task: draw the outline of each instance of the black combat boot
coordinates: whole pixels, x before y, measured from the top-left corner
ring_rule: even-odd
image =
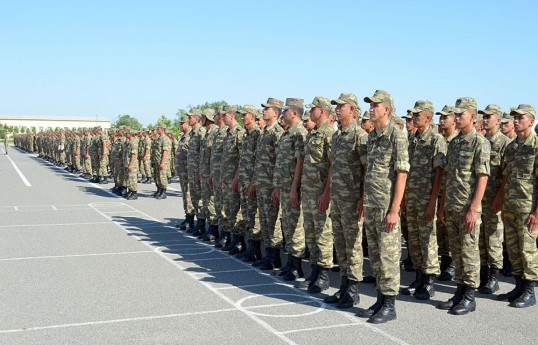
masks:
[[[302,282],[299,283],[296,287],[302,290],[307,290],[318,278],[319,273],[321,268],[317,265],[315,264],[311,264],[311,272],[309,276]]]
[[[132,193],[133,192],[129,189],[126,189],[126,190],[122,195],[123,198],[128,199],[128,198]]]
[[[115,194],[117,190],[119,187],[117,183],[115,183],[115,185],[111,188],[110,189],[111,192]]]
[[[384,303],[384,296],[378,289],[377,291],[377,299],[375,303],[367,309],[360,309],[358,313],[356,314],[358,317],[365,318],[369,318],[380,310]]]
[[[347,276],[342,276],[342,281],[338,291],[334,294],[330,296],[325,297],[323,301],[326,303],[331,304],[338,303],[341,298],[345,293],[349,284],[349,281]]]
[[[109,177],[105,176],[98,182],[101,184],[108,184],[108,178]]]
[[[235,254],[235,258],[241,260],[244,256],[249,254],[253,252],[254,251],[253,242],[252,240],[248,240],[245,246],[243,247],[246,248],[242,251],[238,252]]]
[[[415,291],[415,298],[419,300],[428,300],[434,296],[435,295],[434,284],[434,275],[423,275],[423,279],[421,287]]]
[[[272,248],[270,260],[271,261],[263,263],[258,267],[262,270],[272,270],[278,268],[282,266],[280,254],[280,249],[278,248]]]
[[[136,200],[138,199],[137,192],[131,191],[131,192],[126,199],[129,200]]]
[[[475,295],[475,289],[467,285],[463,285],[463,291],[461,300],[449,310],[449,313],[455,315],[464,315],[470,312],[474,312],[476,308]]]
[[[100,176],[96,175],[91,179],[90,178],[89,182],[95,183],[99,182],[99,177]]]
[[[197,237],[198,239],[203,240],[204,237],[205,239],[205,237],[209,232],[207,228],[206,230],[206,224],[204,224],[204,225],[200,230],[199,229],[200,233]]]
[[[218,229],[218,225],[210,225],[208,230],[205,235],[203,239],[203,241],[210,242],[208,241],[213,241],[218,238],[218,233],[219,235]]]
[[[407,258],[403,260],[401,264],[402,268],[409,272],[411,272],[415,271],[413,264],[408,250]]]
[[[298,257],[293,257],[292,255],[292,266],[288,273],[283,276],[284,281],[294,281],[298,279],[298,278],[302,278],[304,277],[304,273],[302,269],[302,259]]]
[[[448,301],[444,302],[440,302],[436,307],[438,309],[445,310],[449,310],[459,303],[462,298],[463,290],[463,285],[461,284],[457,284],[457,288],[454,295]]]
[[[395,302],[395,296],[391,296],[383,295],[383,303],[381,309],[373,315],[366,322],[377,324],[384,323],[396,319]]]
[[[308,293],[313,294],[321,293],[321,292],[326,290],[330,287],[329,270],[328,268],[324,268],[316,265],[316,267],[318,267],[319,273],[317,279],[308,286],[307,291]]]
[[[516,299],[509,304],[510,307],[520,308],[524,308],[532,306],[536,304],[535,291],[534,292],[535,283],[534,281],[522,280],[522,287],[523,293]]]
[[[163,200],[161,199],[166,199],[167,197],[166,192],[166,188],[161,188],[161,193],[159,193],[156,197],[156,199]]]
[[[244,238],[244,236],[240,235],[238,235],[238,241],[234,247],[227,253],[230,255],[236,255],[236,254],[244,252],[246,250],[246,246]]]
[[[514,276],[515,280],[516,280],[514,289],[507,293],[501,294],[497,296],[497,300],[499,301],[503,301],[507,300],[510,302],[512,302],[518,298],[523,292],[523,288],[522,277],[520,276]]]
[[[423,275],[421,270],[416,270],[415,275],[415,281],[412,282],[408,288],[402,288],[400,292],[404,295],[412,295],[421,287],[423,282],[422,279]]]
[[[436,278],[440,281],[450,281],[454,278],[455,274],[455,266],[454,266],[452,258],[449,256],[442,256],[441,258],[441,262],[440,266],[441,274]]]
[[[497,291],[499,290],[498,279],[499,269],[498,269],[494,267],[490,267],[489,270],[489,276],[487,281],[479,291],[480,293],[485,294],[492,294]]]
[[[220,231],[219,232],[219,237],[216,241],[215,244],[215,248],[222,248],[229,244],[230,240],[230,233],[223,230],[222,230]]]
[[[355,304],[359,304],[360,300],[359,289],[359,282],[354,280],[349,280],[348,286],[345,292],[339,300],[337,304],[337,308],[342,309],[352,308]]]
[[[286,276],[288,272],[292,269],[293,263],[293,258],[291,254],[289,252],[287,255],[287,259],[286,264],[279,269],[278,276]]]
[[[239,242],[239,236],[232,234],[231,241],[229,241],[229,243],[220,250],[224,251],[229,251],[235,247]]]
[[[161,188],[157,188],[157,191],[154,193],[153,193],[152,197],[156,198],[161,192]]]
[[[262,258],[261,249],[261,241],[259,240],[257,241],[252,241],[253,243],[253,252],[246,254],[241,260],[244,262],[256,262],[256,261],[261,259]]]
[[[205,222],[206,220],[202,218],[198,218],[197,220],[195,229],[191,231],[189,230],[188,232],[192,234],[193,236],[197,236],[200,235],[205,227]]]
[[[181,223],[177,224],[176,225],[175,227],[181,230],[186,230],[189,220],[190,215],[187,214],[185,218]]]
[[[253,262],[252,265],[254,267],[261,267],[259,266],[270,264],[272,260],[273,252],[273,248],[270,247],[266,247],[265,250],[265,256],[261,259]]]
[[[489,274],[489,266],[485,265],[486,266],[480,266],[480,282],[479,289],[480,289],[487,283]]]

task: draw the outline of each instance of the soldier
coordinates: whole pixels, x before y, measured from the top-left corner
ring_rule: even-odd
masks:
[[[405,119],[405,125],[408,136],[408,138],[410,138],[414,136],[417,130],[418,129],[414,126],[413,117],[413,113],[411,113],[411,109],[409,109],[404,117]]]
[[[261,258],[261,233],[257,206],[255,189],[253,183],[254,168],[256,157],[257,144],[261,133],[259,128],[256,127],[256,119],[261,117],[259,111],[252,105],[247,104],[239,112],[241,116],[245,130],[240,151],[240,156],[238,181],[240,194],[240,207],[248,238],[248,245],[246,251],[237,254],[236,258],[242,259],[245,258],[249,261],[254,261]],[[231,250],[229,254],[233,254]]]
[[[341,282],[340,288],[335,294],[324,299],[325,303],[337,303],[337,308],[349,308],[360,301],[358,285],[362,278],[363,262],[362,239],[362,217],[357,212],[359,202],[362,198],[363,190],[363,176],[366,151],[365,146],[367,134],[354,119],[355,114],[361,113],[357,98],[354,94],[343,92],[337,100],[332,100],[331,104],[336,105],[336,111],[339,128],[332,136],[332,145],[329,158],[331,162],[330,177],[330,201],[331,207],[330,214],[334,239],[334,244],[340,268]],[[326,204],[326,199],[321,201]]]
[[[260,131],[264,131],[263,130],[265,126],[265,122],[263,118],[263,117],[260,116],[259,118],[256,118],[256,125]],[[260,109],[258,110],[259,114],[262,114],[262,109]]]
[[[481,114],[477,114],[477,115],[475,119],[473,124],[477,132],[483,134],[483,119]]]
[[[107,141],[101,127],[97,127],[96,153],[98,160],[98,167],[97,178],[96,182],[98,182],[101,184],[108,184],[107,174],[108,175],[107,169],[108,161],[107,157],[109,150],[108,151]]]
[[[370,133],[373,129],[374,128],[372,123],[370,119],[369,111],[365,111],[361,119],[360,127],[367,133]]]
[[[399,130],[402,131],[405,125],[406,124],[404,119],[400,117],[394,117],[393,119],[394,123]]]
[[[239,167],[239,162],[240,158],[239,153],[245,131],[237,122],[236,116],[237,110],[237,106],[226,105],[224,108],[223,122],[228,126],[227,134],[224,140],[221,165],[221,180],[219,184],[222,190],[223,196],[224,226],[223,224],[224,231],[232,235],[230,243],[222,248],[223,251],[230,251],[235,248],[240,252],[244,251],[247,248],[244,240],[245,231],[245,227],[240,210],[240,201],[238,181]]]
[[[162,124],[156,126],[158,136],[155,140],[154,154],[152,154],[154,169],[154,178],[158,189],[154,196],[157,199],[166,199],[166,190],[168,186],[168,173],[169,169],[168,165],[169,161],[167,157],[170,153],[171,149],[171,143],[168,137],[165,135],[166,125]]]
[[[202,206],[201,215],[197,224],[197,228],[192,234],[199,237],[201,239],[206,236],[205,225],[207,219],[210,224],[217,224],[217,217],[214,204],[214,199],[212,187],[208,181],[210,175],[211,151],[214,140],[218,132],[218,128],[214,123],[214,118],[215,110],[210,108],[202,110],[202,123],[206,129],[206,133],[201,142],[200,147],[200,169],[199,167]]]
[[[538,138],[532,131],[536,114],[535,108],[527,104],[520,104],[517,109],[510,112],[514,119],[514,125],[517,136],[506,148],[505,163],[503,170],[503,179],[499,194],[494,203],[494,212],[503,209],[505,224],[505,237],[509,258],[514,268],[513,275],[516,281],[515,287],[512,291],[499,295],[497,299],[502,301],[506,300],[510,302],[509,306],[519,308],[525,308],[536,304],[534,288],[538,279],[538,252],[537,245],[538,205],[536,201],[536,197],[538,190]]]
[[[446,157],[447,145],[445,140],[430,124],[434,111],[433,104],[427,100],[418,100],[410,111],[412,115],[413,126],[416,130],[409,143],[409,159],[410,169],[406,185],[402,212],[406,215],[408,231],[408,249],[412,259],[413,266],[416,270],[416,280],[406,289],[401,292],[406,295],[413,295],[420,300],[427,300],[434,296],[434,286],[433,278],[439,274],[438,248],[435,224],[435,216],[443,172],[446,165]]]
[[[138,139],[136,131],[132,130],[126,130],[126,139],[125,145],[123,149],[123,155],[122,160],[125,177],[125,181],[124,185],[128,192],[123,196],[128,200],[134,200],[138,199],[137,194],[138,163],[137,159],[138,151]]]
[[[507,137],[511,140],[515,139],[516,135],[514,128],[514,120],[513,116],[510,115],[510,112],[504,112],[501,121],[501,132]]]
[[[395,303],[395,298],[398,293],[400,277],[399,263],[400,251],[400,235],[399,213],[409,169],[408,154],[408,141],[404,133],[395,128],[389,118],[395,114],[395,108],[391,95],[382,90],[376,90],[372,97],[365,97],[364,101],[370,104],[370,117],[375,129],[369,133],[367,141],[367,165],[364,183],[364,197],[357,211],[361,212],[364,206],[364,224],[367,236],[370,261],[375,275],[378,293],[376,303],[367,310],[361,310],[358,316],[369,317],[368,322],[375,323],[383,323],[396,318]]]
[[[99,159],[97,151],[98,150],[98,146],[99,136],[97,131],[97,127],[95,127],[92,131],[92,135],[91,140],[89,152],[90,152],[91,159],[92,175],[92,179],[90,179],[90,182],[95,183],[95,182],[99,182],[99,174],[98,176],[99,168]]]
[[[441,256],[439,281],[449,281],[453,279],[455,274],[455,267],[450,252],[447,226],[437,217],[436,223],[438,250],[438,254]],[[458,133],[456,130],[455,114],[454,113],[455,107],[446,104],[441,111],[435,114],[440,116],[440,125],[439,127],[446,142],[447,146]],[[443,174],[439,199],[438,202],[438,210],[440,206],[440,201],[445,184],[446,174]]]
[[[205,220],[202,214],[200,176],[199,172],[200,164],[200,150],[201,142],[206,133],[205,128],[202,127],[200,123],[202,113],[199,109],[193,108],[188,114],[188,122],[192,129],[190,133],[188,159],[188,172],[187,176],[189,185],[189,191],[197,219],[196,229],[202,225],[202,219],[205,227]],[[189,228],[189,232],[191,233],[195,231],[195,226]]]
[[[479,270],[480,264],[479,241],[479,235],[481,219],[481,203],[490,171],[489,163],[490,155],[490,145],[488,140],[478,133],[473,125],[477,110],[475,100],[469,96],[457,99],[455,107],[456,121],[456,128],[461,131],[449,144],[447,156],[446,180],[439,209],[439,218],[446,223],[450,245],[450,249],[455,266],[455,281],[457,285],[457,289],[453,297],[446,302],[438,304],[437,309],[449,310],[450,314],[463,315],[475,310],[476,306],[474,295],[475,290],[479,285]]]
[[[304,110],[304,99],[287,98],[283,111],[283,120],[288,127],[281,136],[278,147],[273,178],[273,188],[272,197],[273,203],[280,203],[282,225],[282,230],[286,244],[286,250],[288,254],[288,259],[286,265],[280,269],[279,275],[288,281],[293,281],[304,276],[302,268],[302,261],[305,251],[305,243],[303,221],[303,214],[301,202],[301,182],[304,159],[304,144],[307,132],[303,125],[301,120]]]
[[[315,128],[316,124],[311,119],[309,112],[307,110],[302,117],[302,119],[303,125],[307,131],[308,132],[310,132]]]
[[[252,266],[264,269],[281,268],[280,250],[282,243],[282,233],[280,223],[277,221],[279,216],[279,205],[274,205],[271,199],[273,188],[273,178],[275,166],[277,149],[281,135],[284,131],[277,121],[282,110],[283,102],[275,98],[269,98],[266,103],[260,104],[263,108],[262,115],[265,125],[258,142],[257,154],[254,171],[254,183],[258,207],[260,226],[265,247],[265,256],[260,260],[254,262]]]
[[[74,132],[73,143],[73,148],[72,157],[74,173],[80,173],[81,171],[81,163],[80,159],[81,147],[81,134],[77,131],[78,132]]]
[[[188,145],[190,136],[189,135],[191,128],[188,122],[188,117],[184,115],[179,119],[180,129],[182,134],[179,141],[175,160],[174,161],[176,165],[176,174],[178,175],[181,188],[185,217],[184,221],[176,226],[178,229],[185,230],[187,225],[192,221],[193,224],[194,220],[194,207],[193,207],[188,186],[187,173]]]
[[[111,144],[110,166],[114,183],[114,186],[110,190],[116,194],[121,187],[122,187],[119,182],[119,171],[121,168],[122,164],[119,163],[122,158],[120,155],[120,148],[122,145],[120,137],[117,132],[113,130],[111,132],[112,146]]]
[[[177,152],[178,146],[178,140],[175,134],[176,133],[170,132],[169,137],[171,141],[171,153],[173,153],[169,156],[170,158],[170,172],[169,177],[170,175],[169,184],[172,178],[176,176],[175,173],[175,167],[174,169],[175,161],[175,156]]]
[[[9,143],[8,140],[8,135],[6,132],[4,135],[4,141],[5,153],[7,156],[8,152]]]
[[[57,164],[61,167],[65,167],[66,159],[65,147],[66,141],[65,133],[63,129],[60,129],[59,134],[58,150],[59,154],[59,164]]]
[[[310,121],[315,123],[315,127],[308,133],[305,143],[305,156],[302,174],[302,197],[305,239],[306,245],[310,251],[311,274],[305,281],[299,284],[299,289],[305,289],[310,293],[319,293],[329,288],[330,284],[329,277],[329,271],[333,265],[333,240],[331,219],[328,215],[330,200],[330,177],[331,163],[330,159],[332,136],[335,131],[329,120],[330,113],[333,109],[329,100],[318,95],[311,103],[305,106],[310,109],[309,114]]]
[[[482,115],[483,121],[483,127],[486,139],[490,142],[490,173],[482,202],[482,220],[479,243],[481,268],[480,269],[480,281],[479,292],[485,294],[491,294],[499,289],[498,280],[498,275],[503,266],[503,245],[504,229],[501,214],[500,212],[494,212],[492,206],[494,197],[496,196],[500,188],[502,180],[502,168],[504,161],[505,150],[510,140],[500,132],[499,127],[502,115],[502,110],[498,105],[490,104],[484,109],[477,112]]]
[[[139,132],[138,137],[139,139],[138,146],[137,161],[139,173],[140,173],[141,177],[138,181],[138,183],[145,183],[147,179],[147,173],[145,169],[145,165],[144,156],[145,158],[147,152],[149,152],[149,147],[146,147],[146,142],[144,139],[144,134],[146,130],[146,128],[144,128]]]

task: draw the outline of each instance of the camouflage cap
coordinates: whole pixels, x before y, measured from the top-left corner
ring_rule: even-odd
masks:
[[[398,116],[394,117],[393,118],[394,123],[398,125],[405,126],[405,122],[404,118],[400,117],[396,117]]]
[[[225,114],[224,111],[224,106],[220,105],[222,106],[219,106],[217,107],[215,115],[221,115]]]
[[[376,90],[373,96],[371,97],[364,97],[364,102],[369,103],[387,103],[391,105],[392,107],[393,103],[393,100],[391,95],[387,92],[383,90]]]
[[[434,107],[432,102],[428,100],[419,100],[415,102],[414,108],[410,109],[411,113],[416,114],[414,113],[419,113],[422,111],[428,111],[432,113],[433,115],[434,111]]]
[[[189,116],[196,116],[201,117],[202,113],[200,109],[194,108],[193,108],[186,114]]]
[[[166,124],[160,123],[156,125],[155,128],[160,128],[165,129],[167,128]]]
[[[451,115],[455,115],[455,107],[449,105],[445,105],[441,111],[440,112],[436,112],[436,115],[446,116]]]
[[[469,110],[476,110],[477,108],[477,104],[475,99],[471,97],[460,97],[462,98],[458,98],[455,104],[455,111],[454,109],[455,114],[461,114]]]
[[[267,102],[266,103],[262,103],[261,105],[263,108],[274,107],[281,109],[283,108],[284,102],[275,98],[268,98]]]
[[[334,100],[331,100],[330,104],[335,105],[350,104],[356,107],[357,109],[358,105],[358,100],[356,96],[352,93],[343,92],[338,99]]]
[[[186,115],[182,115],[179,120],[180,125],[181,124],[184,123],[188,121],[188,116]]]
[[[533,119],[536,115],[536,112],[534,107],[532,105],[526,104],[520,104],[516,110],[512,110],[510,113],[510,115],[514,116],[516,114],[522,115],[527,114],[529,114],[533,116]]]
[[[482,114],[478,114],[477,112],[475,119],[474,118],[474,123],[476,123],[477,121],[481,121],[483,120],[483,116]]]
[[[298,108],[304,108],[304,99],[294,98],[286,98],[286,101],[284,107],[281,109],[285,110],[291,107]]]
[[[244,114],[250,114],[254,115],[256,119],[262,118],[261,117],[261,115],[254,105],[246,104],[242,109],[238,110],[239,113]]]
[[[370,118],[369,111],[366,111],[363,113],[362,120],[370,120]]]
[[[207,108],[203,110],[202,113],[208,120],[214,122],[214,120],[215,110],[211,108]]]
[[[305,107],[308,108],[313,108],[317,107],[319,108],[326,109],[330,112],[332,110],[332,106],[330,101],[326,98],[320,96],[316,96],[312,102],[312,103],[306,105]]]
[[[484,110],[479,110],[478,113],[479,114],[491,115],[495,115],[499,117],[503,117],[502,116],[503,111],[502,111],[501,107],[495,104],[488,104]]]
[[[310,113],[309,111],[305,111],[301,118],[301,120],[305,121],[306,120],[310,119]]]
[[[407,114],[403,116],[403,118],[408,119],[412,119],[413,112],[412,110],[414,109],[408,109],[407,112]]]
[[[141,131],[144,132],[148,131],[148,130],[145,126],[144,129],[143,127]]]
[[[501,123],[506,123],[514,119],[513,116],[510,115],[510,112],[504,112],[501,119]]]
[[[233,105],[225,105],[223,108],[223,110],[224,114],[229,113],[236,113],[237,111],[237,106]]]

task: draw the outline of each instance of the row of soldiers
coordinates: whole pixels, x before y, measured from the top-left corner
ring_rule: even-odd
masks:
[[[498,272],[502,265],[503,241],[513,266],[516,285],[511,292],[497,296],[501,300],[509,300],[512,307],[525,307],[535,304],[534,285],[538,278],[537,232],[538,142],[532,130],[535,113],[534,107],[523,104],[503,117],[501,108],[492,104],[479,111],[475,100],[469,97],[459,98],[454,107],[448,105],[435,114],[432,102],[419,100],[399,125],[391,95],[378,89],[373,96],[363,98],[371,107],[362,117],[357,97],[348,92],[333,101],[319,96],[305,106],[303,99],[289,98],[285,102],[270,97],[259,112],[253,104],[239,108],[229,105],[218,109],[192,110],[181,121],[181,135],[176,159],[183,197],[185,220],[177,226],[263,270],[280,269],[278,274],[289,281],[303,277],[302,260],[308,247],[310,254],[311,274],[297,286],[313,294],[329,288],[329,271],[333,264],[333,245],[340,265],[341,284],[338,291],[324,300],[346,309],[359,303],[359,282],[363,280],[363,236],[366,241],[378,293],[376,303],[367,309],[361,309],[358,315],[375,324],[396,319],[395,297],[400,291],[400,218],[406,221],[408,249],[416,272],[416,281],[400,292],[414,295],[419,301],[434,297],[434,277],[451,266],[457,287],[453,297],[437,306],[458,316],[476,309],[475,288],[484,293],[498,291]],[[516,137],[509,138],[500,132],[501,123],[513,126]],[[285,245],[288,261],[282,266],[280,251]],[[435,127],[431,121],[434,114],[440,115],[440,123]],[[331,123],[330,116],[335,110],[337,127]],[[236,122],[239,114],[244,126]],[[260,252],[263,241],[265,253]]]

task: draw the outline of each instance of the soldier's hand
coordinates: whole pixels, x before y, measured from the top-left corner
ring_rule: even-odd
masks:
[[[248,190],[249,196],[250,198],[255,199],[256,197],[256,190],[253,184],[250,184],[249,191]]]
[[[445,216],[444,213],[444,209],[443,207],[439,207],[438,211],[437,212],[437,216],[440,221],[446,226]]]
[[[467,233],[469,234],[474,230],[478,216],[477,212],[470,209],[466,212],[466,213],[464,217],[464,226]]]
[[[324,193],[317,199],[319,213],[326,213],[326,212],[328,209],[330,202],[330,193]]]
[[[161,169],[159,170],[164,170],[164,163],[161,163],[159,167]]]
[[[275,206],[278,206],[280,199],[280,190],[278,189],[274,189],[271,196],[272,201]]]
[[[221,182],[220,182],[218,186],[221,190],[223,186]]]
[[[534,231],[538,225],[538,214],[535,210],[535,212],[531,213],[528,218],[526,222],[529,228],[529,232],[533,235]]]
[[[188,173],[185,173],[185,178],[187,182],[188,180]]]
[[[86,156],[85,154],[85,158],[88,159],[91,157],[87,154]]]
[[[213,182],[212,177],[209,177],[208,180],[208,184],[212,186],[213,184]]]
[[[357,210],[358,220],[360,220],[364,217],[364,213],[363,198],[361,198],[358,202],[357,206]]]
[[[399,217],[398,212],[392,211],[392,210],[388,212],[385,219],[385,230],[387,233],[391,233],[394,229],[399,220]]]
[[[434,200],[433,204],[430,200],[427,205],[424,211],[424,216],[426,220],[428,223],[432,221],[434,219],[435,213],[435,207],[436,205]]]
[[[290,192],[290,200],[292,207],[298,207],[299,205],[299,194],[297,190],[296,189],[292,189]]]
[[[128,172],[131,172],[132,171],[132,167],[130,166],[127,168]]]
[[[196,176],[196,183],[197,185],[201,185],[200,176],[198,173]]]
[[[237,192],[239,192],[239,181],[237,177],[234,177],[234,178],[232,182],[232,186],[231,184],[232,191]]]
[[[502,198],[498,193],[494,198],[492,202],[492,208],[495,214],[502,210],[503,202]]]

